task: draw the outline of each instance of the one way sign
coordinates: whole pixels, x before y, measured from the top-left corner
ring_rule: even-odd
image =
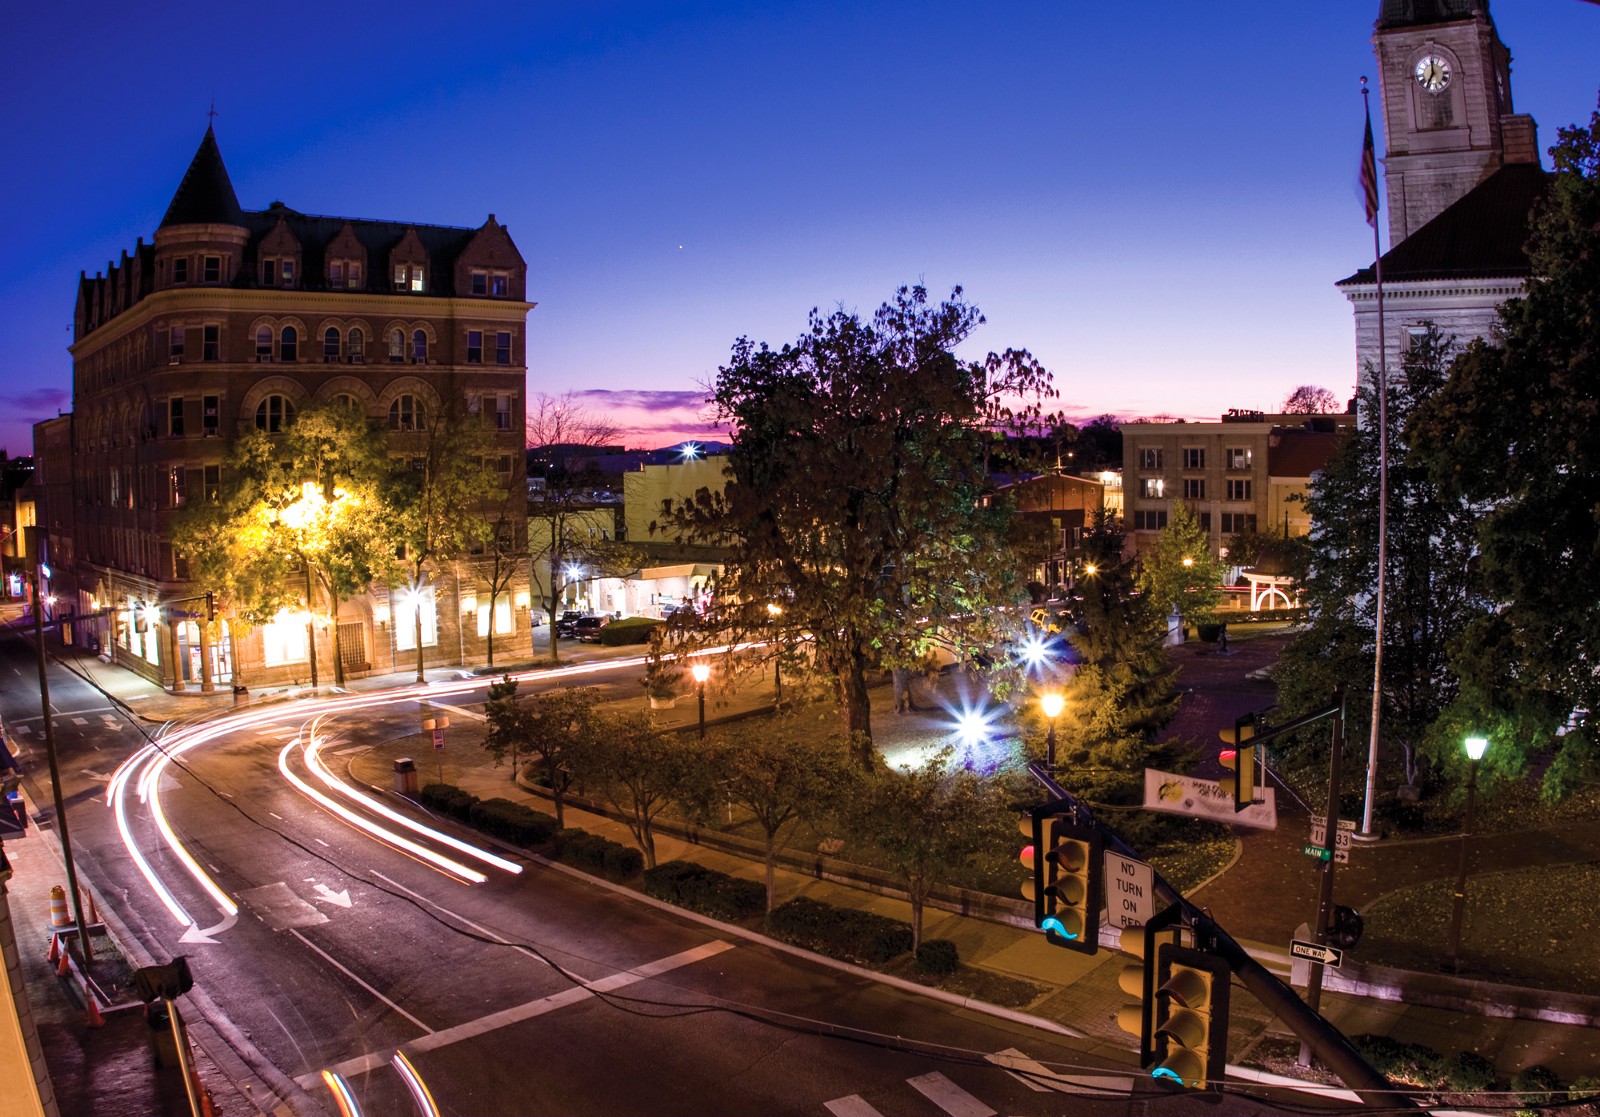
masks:
[[[1302,940],[1291,939],[1291,956],[1309,959],[1336,968],[1341,966],[1343,953],[1340,948],[1322,945]]]

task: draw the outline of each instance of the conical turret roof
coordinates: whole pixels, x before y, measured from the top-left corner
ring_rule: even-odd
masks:
[[[216,142],[213,130],[209,126],[160,224],[161,228],[175,225],[198,224],[243,225],[243,215]]]

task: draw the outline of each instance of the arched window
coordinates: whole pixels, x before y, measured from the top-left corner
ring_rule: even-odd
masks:
[[[279,359],[283,362],[296,362],[298,358],[298,332],[294,326],[284,326],[280,334]]]
[[[338,328],[330,327],[324,332],[323,353],[324,363],[337,363],[340,356],[340,334]]]
[[[417,329],[412,333],[412,358],[415,363],[427,363],[427,336],[425,330]]]
[[[353,328],[349,331],[348,340],[348,352],[352,363],[364,363],[364,331],[359,328]]]
[[[341,393],[334,396],[332,402],[334,406],[358,414],[363,410],[360,402],[355,396],[348,393]]]
[[[294,421],[295,409],[291,401],[285,396],[275,394],[267,397],[258,405],[255,420],[257,429],[272,433],[278,433]]]
[[[395,399],[391,405],[389,412],[389,426],[391,430],[406,431],[418,431],[426,429],[423,412],[416,398],[408,393]]]
[[[393,330],[389,336],[388,353],[389,362],[402,362],[404,358],[405,341],[403,331],[397,328]]]
[[[271,362],[273,353],[273,341],[271,328],[267,326],[261,326],[256,333],[256,362]]]

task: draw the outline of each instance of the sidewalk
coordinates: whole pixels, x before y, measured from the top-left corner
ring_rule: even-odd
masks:
[[[1535,1061],[1553,1067],[1566,1081],[1600,1067],[1600,1030],[1494,1017],[1490,989],[1438,975],[1414,975],[1417,982],[1480,1004],[1484,1012],[1459,1012],[1326,992],[1322,1012],[1348,1035],[1373,1032],[1432,1047],[1446,1054],[1469,1048],[1495,1061],[1503,1077]],[[1112,1017],[1127,998],[1116,984],[1124,956],[1104,950],[1093,958],[1049,946],[1037,932],[930,908],[925,914],[924,937],[952,939],[967,965],[1036,984],[1041,992],[1026,1011],[1079,1033],[1101,1054],[1126,1061],[1129,1038],[1116,1027]],[[1315,864],[1297,853],[1302,824],[1291,804],[1279,803],[1284,817],[1277,832],[1242,831],[1238,860],[1190,896],[1259,957],[1283,956],[1296,927],[1315,911]],[[1175,732],[1203,741],[1242,712],[1271,704],[1273,686],[1244,677],[1276,657],[1273,641],[1235,639],[1226,657],[1194,644],[1175,650],[1187,696]],[[435,754],[420,734],[369,749],[349,763],[352,777],[386,791],[392,786],[392,760],[401,755],[416,758],[423,783],[442,777],[482,797],[504,796],[547,810],[548,801],[511,781],[510,773],[469,742],[475,728],[453,725],[450,748]],[[1387,842],[1363,849],[1356,863],[1341,871],[1337,901],[1358,906],[1420,874],[1442,875],[1436,850],[1451,851],[1440,842],[1418,858],[1418,842]],[[150,722],[231,710],[233,695],[164,694],[139,677],[90,660],[95,680]],[[910,907],[902,900],[780,869],[777,902],[801,895],[908,920]],[[893,717],[889,687],[873,690],[875,735],[885,752],[900,752],[938,735],[938,711]],[[1241,988],[1235,988],[1230,1056],[1235,1062],[1264,1036],[1288,1034]],[[720,850],[659,834],[658,859],[687,858],[735,875],[761,879],[760,863]],[[770,705],[770,681],[732,696],[708,696],[708,723],[759,713]],[[638,656],[637,647],[611,648],[562,642],[563,661],[577,663]],[[569,823],[632,844],[624,824],[569,807]],[[698,717],[693,695],[654,716],[664,728],[691,728]],[[348,689],[366,691],[413,684],[414,672],[353,681]],[[459,667],[428,670],[428,681],[457,680],[464,675]],[[284,690],[250,694],[252,704],[305,692]],[[632,709],[648,709],[644,690],[615,704]],[[257,1111],[239,1094],[230,1115]],[[1524,839],[1499,845],[1509,855],[1528,844]],[[485,674],[531,667],[516,663]],[[35,902],[17,899],[13,880],[13,908]]]

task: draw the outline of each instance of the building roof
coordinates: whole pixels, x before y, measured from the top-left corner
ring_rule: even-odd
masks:
[[[1503,166],[1382,257],[1384,280],[1401,281],[1477,278],[1524,278],[1533,272],[1526,253],[1533,209],[1547,194],[1550,175],[1536,164],[1518,164]],[[1375,268],[1370,266],[1338,282],[1338,286],[1376,283]]]
[[[241,225],[243,216],[233,187],[216,142],[213,130],[209,126],[159,226],[163,228],[174,225],[199,224]]]
[[[1488,16],[1488,0],[1381,0],[1376,27],[1380,30],[1457,21],[1469,19],[1479,12]]]

